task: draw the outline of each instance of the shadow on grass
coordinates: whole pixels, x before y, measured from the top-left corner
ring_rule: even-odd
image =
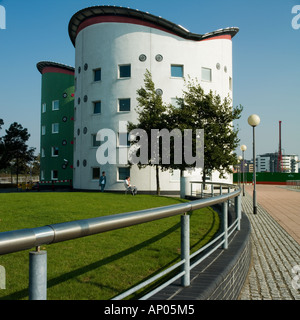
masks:
[[[133,247],[129,248],[111,256],[83,267],[77,269],[50,280],[47,281],[47,289],[57,285],[62,283],[70,279],[75,278],[81,275],[115,261],[135,252],[163,238],[180,228],[180,223],[177,223],[172,227],[158,235],[139,244]],[[23,299],[28,297],[28,289],[24,289],[9,295],[0,298],[0,300],[16,300]]]

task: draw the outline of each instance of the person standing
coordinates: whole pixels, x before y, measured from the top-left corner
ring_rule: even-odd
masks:
[[[104,171],[102,172],[102,176],[100,176],[99,183],[100,188],[100,192],[104,192],[105,187],[106,183],[106,175]]]

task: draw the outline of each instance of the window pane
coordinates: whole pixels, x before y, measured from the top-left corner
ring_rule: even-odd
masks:
[[[43,103],[42,106],[42,113],[45,113],[46,111],[46,103]]]
[[[92,168],[92,178],[93,180],[101,178],[100,177],[100,168]]]
[[[125,180],[127,176],[130,176],[130,168],[118,168],[119,180]]]
[[[53,180],[57,180],[58,178],[58,171],[56,170],[52,170],[51,173],[51,177]]]
[[[183,77],[183,66],[181,65],[171,65],[171,76],[174,77]]]
[[[58,156],[59,154],[59,148],[57,147],[52,147],[52,156]]]
[[[119,111],[130,111],[130,99],[120,99],[119,102]]]
[[[98,102],[94,102],[94,109],[93,113],[96,114],[102,113],[101,112],[101,101],[96,101]]]
[[[42,135],[45,135],[46,131],[46,127],[44,126],[42,126]]]
[[[128,141],[129,133],[119,133],[119,146],[130,146],[130,141]]]
[[[206,81],[210,81],[211,83],[212,78],[211,73],[211,69],[207,68],[202,68],[202,80]]]
[[[59,100],[56,100],[52,102],[52,110],[59,110]]]
[[[94,81],[100,81],[101,79],[101,69],[98,69],[94,70]]]
[[[122,78],[126,78],[131,77],[131,65],[121,65],[123,66],[119,66],[119,77]]]
[[[101,141],[97,141],[96,139],[96,135],[94,133],[92,136],[93,141],[92,139],[92,145],[93,147],[97,147],[101,145]]]
[[[58,133],[59,131],[59,124],[58,123],[54,123],[53,125],[52,123],[52,133]]]

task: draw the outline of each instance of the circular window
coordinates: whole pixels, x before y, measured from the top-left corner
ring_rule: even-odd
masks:
[[[65,93],[67,92],[63,93],[63,98],[67,98],[67,93]]]
[[[217,63],[216,66],[217,70],[220,70],[220,63]]]
[[[62,145],[67,145],[67,141],[66,140],[62,140]]]
[[[67,121],[67,117],[65,116],[63,116],[62,119],[63,122],[66,122]]]
[[[161,54],[157,54],[155,57],[156,61],[161,62],[163,60],[163,56]]]
[[[78,127],[77,131],[78,137],[80,134],[80,129]]]
[[[87,127],[84,127],[83,132],[85,135],[87,132]]]
[[[83,161],[83,165],[85,168],[87,164],[87,160],[84,159]]]
[[[162,89],[156,89],[156,93],[158,96],[162,96],[163,94],[163,93]]]
[[[66,163],[65,165],[64,163],[62,166],[62,169],[66,169],[67,167]]]
[[[147,58],[145,54],[141,54],[139,57],[139,60],[142,62],[146,61]]]
[[[87,102],[88,98],[88,96],[86,94],[84,97],[84,102]]]
[[[86,62],[84,65],[84,70],[86,71],[88,68],[88,64]]]

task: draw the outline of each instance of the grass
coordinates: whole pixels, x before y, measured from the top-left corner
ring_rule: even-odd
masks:
[[[180,257],[180,215],[165,219],[87,237],[45,246],[41,248],[47,250],[48,262],[47,268],[48,284],[47,299],[52,300],[73,300],[77,299],[106,300],[111,298],[178,261]],[[0,193],[0,232],[25,228],[32,228],[57,223],[133,211],[179,203],[185,200],[176,198],[141,195],[133,197],[129,195],[91,192],[86,193],[78,192],[71,193],[67,192],[29,193]],[[28,299],[28,271],[29,250],[0,256],[0,264],[6,268],[6,290],[0,290],[0,299]],[[210,207],[195,211],[191,215],[190,239],[191,245],[191,252],[197,250],[212,238],[219,228],[219,217]]]

